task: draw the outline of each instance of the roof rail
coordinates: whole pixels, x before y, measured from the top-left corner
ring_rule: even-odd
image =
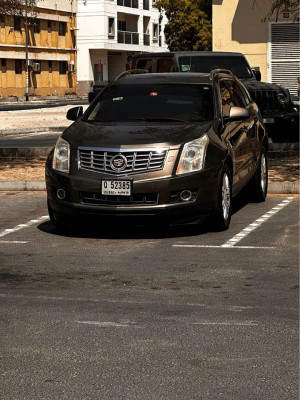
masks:
[[[215,69],[210,72],[210,81],[211,79],[212,81],[215,76],[216,75],[220,73],[224,73],[234,76],[234,75],[231,70],[225,69]]]

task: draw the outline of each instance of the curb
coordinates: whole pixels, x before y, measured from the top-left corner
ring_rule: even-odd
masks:
[[[0,181],[0,191],[46,191],[46,185],[44,180],[11,180],[9,181]],[[291,182],[286,181],[282,182],[268,182],[268,194],[300,194],[300,187],[299,182]]]
[[[61,132],[65,129],[69,127],[67,126],[60,126],[58,127],[38,127],[34,128],[16,129],[10,129],[0,130],[0,137],[5,137],[7,136],[21,134],[19,135],[31,133],[50,132]]]

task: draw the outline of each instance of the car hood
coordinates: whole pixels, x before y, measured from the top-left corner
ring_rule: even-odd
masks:
[[[241,80],[248,90],[271,90],[275,91],[282,90],[287,90],[282,87],[276,84],[269,83],[265,82],[261,82],[256,80],[251,80],[241,79]]]
[[[86,147],[102,147],[110,148],[114,147],[119,148],[131,146],[144,146],[149,147],[153,145],[172,146],[176,146],[200,137],[209,129],[213,122],[207,123],[190,123],[186,124],[170,123],[139,123],[117,123],[92,123],[78,120],[65,130],[62,137],[70,143],[71,148]]]

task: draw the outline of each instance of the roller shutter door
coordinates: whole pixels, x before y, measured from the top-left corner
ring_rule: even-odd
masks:
[[[284,86],[290,90],[291,94],[296,95],[297,93],[297,78],[300,77],[300,66],[299,27],[299,23],[271,23],[270,28],[269,64],[269,78],[271,82]]]

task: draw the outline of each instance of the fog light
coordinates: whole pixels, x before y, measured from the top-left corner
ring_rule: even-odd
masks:
[[[57,198],[61,200],[64,200],[66,197],[66,193],[64,189],[60,188],[59,190],[58,188],[56,195],[57,193]]]
[[[181,200],[186,202],[191,200],[193,195],[192,196],[192,192],[189,190],[184,190],[180,192],[180,198]]]

